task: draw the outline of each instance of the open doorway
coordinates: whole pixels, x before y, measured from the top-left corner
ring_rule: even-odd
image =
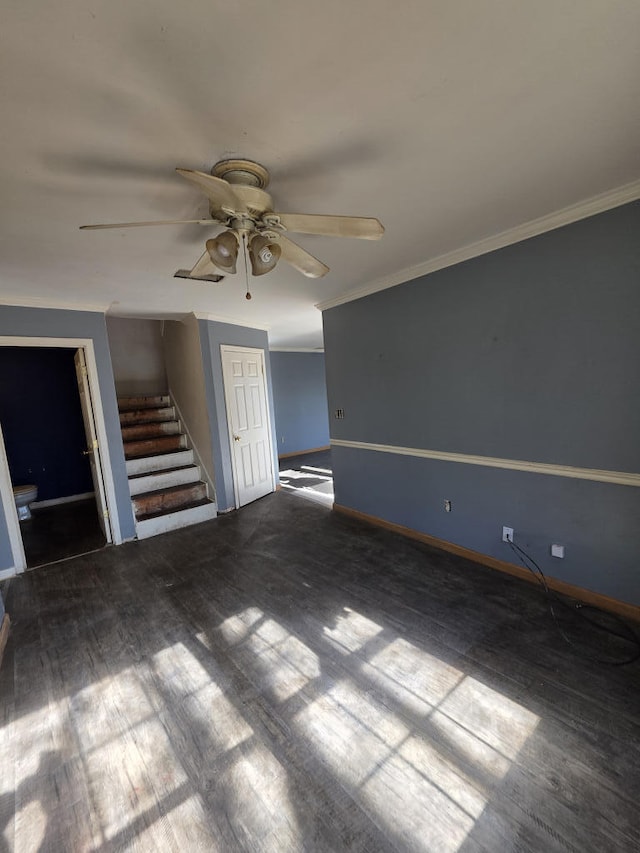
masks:
[[[281,488],[293,494],[322,504],[330,508],[333,506],[334,500],[333,472],[331,458],[331,449],[284,457],[279,460],[279,475]]]
[[[31,487],[29,504],[15,510],[20,519],[19,528],[26,565],[30,569],[103,547],[111,538],[88,373],[83,347],[11,346],[0,346],[0,417],[7,467],[12,489]]]

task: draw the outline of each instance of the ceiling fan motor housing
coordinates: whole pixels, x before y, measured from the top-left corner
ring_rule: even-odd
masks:
[[[253,161],[242,159],[227,159],[217,162],[213,167],[210,173],[214,176],[222,179],[235,186],[242,185],[260,189],[264,189],[268,186],[270,179],[269,171],[263,166]]]

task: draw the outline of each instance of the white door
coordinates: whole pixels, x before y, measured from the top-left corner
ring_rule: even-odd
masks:
[[[271,434],[266,399],[266,383],[263,351],[221,346],[223,374],[233,469],[236,507],[240,507],[273,491],[275,487],[273,476]]]
[[[108,544],[112,541],[103,476],[92,401],[85,358],[83,349],[79,348],[75,355],[75,364],[87,445],[84,453],[89,459],[98,512],[99,523]]]

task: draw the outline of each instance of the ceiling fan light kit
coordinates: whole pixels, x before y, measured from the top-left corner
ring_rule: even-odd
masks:
[[[237,237],[234,231],[228,230],[214,238],[207,240],[205,245],[211,261],[217,267],[227,273],[235,274],[237,270],[236,268],[239,245]]]
[[[209,201],[210,219],[174,220],[159,222],[122,223],[80,226],[84,230],[132,227],[146,225],[194,223],[213,226],[222,226],[227,229],[217,236],[206,241],[206,250],[186,277],[203,280],[214,279],[218,269],[228,274],[236,274],[239,248],[242,242],[245,263],[247,247],[253,276],[259,276],[271,272],[282,259],[307,277],[318,278],[329,273],[329,267],[287,237],[285,231],[326,236],[365,239],[380,239],[385,231],[382,225],[376,218],[303,214],[275,213],[271,197],[266,191],[270,178],[268,170],[257,162],[241,159],[228,159],[217,162],[209,174],[195,170],[176,168],[177,173],[205,193]]]
[[[281,256],[281,249],[279,245],[267,236],[255,233],[251,238],[249,244],[249,254],[252,270],[252,275],[257,276],[263,275],[274,269]]]

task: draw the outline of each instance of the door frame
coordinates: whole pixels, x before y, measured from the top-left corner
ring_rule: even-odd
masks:
[[[13,568],[0,570],[0,581],[24,572],[26,567],[26,557],[13,493],[1,424],[0,425],[0,495],[5,511],[5,520],[8,531],[10,549],[12,553],[13,563]]]
[[[122,544],[122,536],[120,527],[110,455],[93,340],[84,338],[31,337],[23,336],[0,336],[0,347],[15,347],[83,349],[86,363],[95,425],[97,431],[107,508],[109,516],[105,521],[110,525],[112,543],[116,545]],[[26,564],[21,534],[3,442],[0,451],[0,492],[3,502],[14,562],[13,568],[0,573],[0,579],[24,572]],[[20,539],[16,543],[16,531]]]
[[[271,420],[264,350],[260,348],[247,347],[235,345],[221,344],[220,348],[221,370],[226,412],[227,432],[231,460],[235,508],[239,510],[238,475],[233,444],[233,429],[231,421],[231,409],[228,397],[229,390],[225,381],[224,368],[224,353],[242,352],[251,354],[259,357],[262,371],[266,417],[266,425],[268,434],[269,454],[271,472],[272,492],[276,491],[276,475],[274,467],[273,450],[273,437]]]

